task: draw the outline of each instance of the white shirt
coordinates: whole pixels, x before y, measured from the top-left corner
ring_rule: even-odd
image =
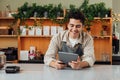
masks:
[[[77,42],[78,39],[73,39],[69,37],[69,40],[72,46],[73,48]]]

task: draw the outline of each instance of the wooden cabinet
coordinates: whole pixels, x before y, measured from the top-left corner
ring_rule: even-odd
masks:
[[[20,51],[23,50],[28,50],[29,51],[31,46],[34,46],[36,49],[37,50],[41,52],[42,54],[46,54],[45,53],[48,47],[51,37],[52,36],[19,36],[18,39],[18,50],[19,54],[18,52],[19,56],[18,54],[19,58],[20,61]]]
[[[14,25],[13,29],[14,33],[10,34],[9,35],[9,31],[8,31],[10,27],[9,26],[16,20],[14,18],[8,17],[0,17],[0,32],[1,30],[0,35],[0,44],[1,42],[0,48],[14,47],[17,47],[17,38],[16,31],[17,33],[16,29],[16,25]]]
[[[112,63],[112,19],[110,18],[103,18],[102,20],[99,18],[95,18],[93,22],[92,21],[91,32],[92,37],[93,35],[94,41],[94,45],[95,53],[96,61],[108,62]]]
[[[0,17],[0,50],[4,50],[9,48],[7,47],[11,48],[9,47],[13,48],[11,47],[18,48],[18,38],[16,34],[17,34],[17,32],[16,28],[17,30],[16,23],[14,25],[14,22],[16,22],[14,18],[10,17]],[[14,58],[14,59],[9,60],[8,56],[7,58],[7,62],[15,62],[13,63],[17,62],[16,58],[15,58],[15,54],[14,56],[12,54],[11,57],[13,56]],[[10,26],[14,27],[13,28],[12,31],[10,30]],[[17,54],[16,55],[17,57]]]
[[[40,51],[42,53],[40,54],[45,54],[47,50],[52,36],[51,33],[51,27],[54,26],[55,26],[57,31],[56,32],[59,30],[56,28],[60,27],[60,25],[55,23],[49,19],[44,19],[36,18],[38,19],[31,18],[29,19],[27,19],[24,24],[28,25],[28,30],[26,35],[22,35],[18,36],[18,56],[20,61],[20,52],[21,50],[25,50],[30,51],[30,47],[33,46],[35,47],[36,51]],[[34,22],[35,20],[40,21],[42,21],[41,26],[42,24],[41,30],[42,28],[42,34],[40,35],[35,35],[37,34],[31,35],[28,34],[29,28],[30,26],[37,27],[32,25],[34,25]],[[49,27],[49,35],[44,35],[44,27],[47,26]],[[23,26],[25,25],[21,25],[19,26]],[[65,26],[64,24],[63,26]]]

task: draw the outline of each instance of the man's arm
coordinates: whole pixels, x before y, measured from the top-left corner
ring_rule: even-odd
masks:
[[[82,62],[84,62],[84,61],[88,63],[90,65],[88,66],[93,66],[95,61],[94,50],[94,45],[92,36],[88,35],[86,42],[84,44],[84,50],[83,48],[84,55],[80,58],[82,58]]]

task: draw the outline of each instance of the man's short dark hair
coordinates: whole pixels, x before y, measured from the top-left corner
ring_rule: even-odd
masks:
[[[68,15],[68,19],[70,19],[71,18],[80,20],[82,23],[83,25],[85,22],[85,17],[83,13],[79,10],[74,10],[76,11],[69,11]]]

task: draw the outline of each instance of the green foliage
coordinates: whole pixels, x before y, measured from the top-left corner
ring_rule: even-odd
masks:
[[[82,4],[79,8],[84,14],[86,17],[85,25],[89,28],[90,28],[91,24],[92,26],[91,21],[94,20],[94,17],[98,17],[102,18],[105,17],[106,13],[110,18],[110,11],[109,7],[108,10],[105,6],[105,3],[103,2],[93,4],[89,5],[89,0],[84,0],[84,2]]]
[[[18,9],[18,14],[13,14],[13,17],[16,19],[20,18],[21,19],[29,18],[30,17],[29,13],[30,7],[29,7],[27,2],[25,3],[24,4],[24,5],[19,8]]]
[[[59,15],[59,17],[63,17],[63,8],[61,4],[60,4],[53,6],[53,4],[43,5],[44,6],[39,5],[39,6],[35,4],[37,3],[33,3],[32,6],[28,6],[28,2],[24,3],[21,7],[18,8],[18,13],[16,14],[11,15],[16,19],[19,19],[17,18],[22,19],[26,19],[32,17],[40,17],[40,18],[44,17],[44,13],[47,12],[47,16],[48,14],[47,18],[52,19],[57,18]]]
[[[48,8],[48,18],[52,19],[56,19],[58,17],[63,17],[63,8],[61,4],[60,4],[53,6],[52,4],[51,7],[49,5],[48,7],[50,7],[50,8]]]
[[[69,12],[74,11],[77,9],[75,5],[70,4],[69,8]]]
[[[16,19],[21,19],[24,23],[25,19],[32,17],[37,17],[41,18],[45,17],[51,19],[52,21],[61,25],[68,21],[67,14],[68,13],[71,11],[74,11],[79,9],[80,10],[85,14],[86,18],[85,25],[90,26],[91,26],[91,22],[94,18],[95,17],[101,17],[101,18],[105,17],[105,16],[107,13],[109,17],[110,15],[110,11],[109,7],[108,10],[105,6],[105,3],[101,2],[102,3],[97,3],[89,5],[89,0],[84,0],[84,1],[80,7],[76,8],[75,5],[70,4],[72,5],[70,5],[68,10],[67,11],[65,17],[64,15],[63,8],[61,4],[55,5],[51,4],[40,6],[42,5],[36,5],[36,3],[34,3],[30,6],[29,4],[28,6],[28,2],[25,2],[22,6],[18,8],[18,12],[17,14],[13,14],[13,17]],[[57,17],[63,17],[63,19],[57,19]],[[48,16],[45,16],[46,15]]]

